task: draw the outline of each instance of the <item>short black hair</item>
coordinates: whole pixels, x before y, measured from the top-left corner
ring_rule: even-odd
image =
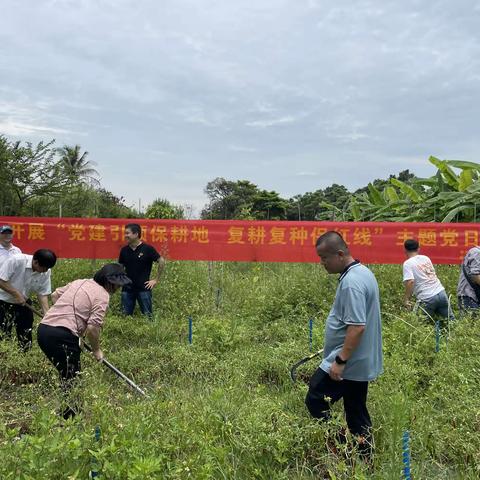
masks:
[[[130,223],[126,225],[125,228],[126,229],[128,228],[132,233],[137,234],[138,234],[139,238],[141,237],[141,226],[138,224],[134,223]]]
[[[124,285],[132,282],[126,275],[125,271],[124,266],[118,263],[111,263],[105,265],[99,270],[95,274],[93,278],[94,281],[109,291],[113,291],[113,286],[118,285]]]
[[[413,239],[407,239],[404,243],[404,247],[406,251],[413,252],[418,250],[419,248],[419,243],[417,240]]]
[[[38,249],[33,255],[33,260],[36,260],[40,266],[49,269],[54,267],[56,263],[57,258],[55,253],[51,250],[47,249]]]
[[[328,243],[329,247],[333,250],[336,251],[340,250],[347,254],[350,254],[348,246],[343,238],[341,234],[335,231],[328,231],[317,238],[316,247],[324,243]]]

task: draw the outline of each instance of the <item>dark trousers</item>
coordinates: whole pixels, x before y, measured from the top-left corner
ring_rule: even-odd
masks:
[[[58,371],[61,378],[62,389],[65,396],[67,404],[63,410],[62,414],[65,419],[72,417],[78,412],[78,405],[75,409],[70,406],[71,403],[68,397],[74,381],[81,369],[80,355],[81,351],[79,344],[79,338],[66,328],[40,324],[37,333],[37,340],[41,349]]]
[[[122,310],[125,315],[133,315],[134,309],[137,302],[143,315],[146,315],[151,318],[152,316],[152,290],[138,291],[129,290],[125,290],[121,292],[121,298]]]
[[[18,344],[22,350],[27,351],[32,347],[32,329],[34,320],[32,311],[28,307],[10,303],[0,300],[0,338],[10,338],[12,333],[13,326],[15,326]],[[32,303],[28,301],[30,305]]]
[[[330,419],[330,405],[343,398],[345,415],[348,427],[351,433],[355,436],[360,437],[359,449],[361,453],[369,455],[372,450],[372,440],[371,431],[372,425],[366,404],[368,389],[368,382],[355,381],[349,380],[336,381],[332,380],[328,374],[319,368],[310,379],[309,389],[305,401],[307,407],[313,417],[325,420]],[[331,401],[326,401],[328,397]]]
[[[41,349],[59,372],[63,382],[67,383],[74,379],[81,369],[80,357],[81,351],[79,344],[79,338],[66,328],[40,324],[37,333],[37,340]]]
[[[459,295],[458,300],[459,309],[463,311],[468,311],[478,313],[478,312],[480,308],[480,304],[476,301],[470,297],[464,296],[460,296]]]

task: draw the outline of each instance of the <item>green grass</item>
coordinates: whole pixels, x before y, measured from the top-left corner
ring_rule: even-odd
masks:
[[[55,413],[61,405],[57,375],[37,346],[27,355],[20,354],[13,342],[0,342],[0,479],[86,479],[95,459],[104,479],[301,479],[402,478],[401,438],[404,430],[411,430],[412,470],[415,479],[477,479],[480,475],[480,360],[480,323],[468,318],[453,324],[448,342],[443,337],[440,352],[436,354],[433,325],[402,309],[401,266],[374,266],[382,297],[385,373],[369,387],[369,407],[375,429],[376,452],[375,471],[370,474],[356,458],[328,452],[325,441],[344,425],[341,404],[334,406],[335,417],[329,425],[319,424],[309,416],[303,402],[307,387],[305,381],[319,363],[313,360],[299,371],[299,383],[291,384],[288,367],[309,352],[308,319],[314,317],[314,347],[321,348],[324,322],[334,296],[336,280],[317,265],[257,264],[209,264],[205,262],[170,262],[161,285],[155,291],[155,323],[151,323],[141,317],[121,318],[118,293],[113,299],[102,336],[103,350],[108,359],[150,393],[147,399],[140,398],[89,356],[83,356],[83,373],[75,395],[84,410],[74,421],[62,422]],[[73,279],[91,275],[94,266],[90,261],[63,261],[54,269],[54,283],[58,286]],[[443,266],[437,270],[448,291],[454,294],[459,268]],[[188,315],[193,317],[193,345],[188,344]],[[94,441],[95,426],[101,429],[101,441]]]

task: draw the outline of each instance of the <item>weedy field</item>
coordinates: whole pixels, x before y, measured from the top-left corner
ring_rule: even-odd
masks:
[[[76,396],[84,411],[73,420],[65,422],[56,415],[61,403],[56,372],[43,356],[37,345],[26,356],[20,353],[13,342],[0,342],[0,479],[87,479],[93,470],[106,479],[358,479],[397,479],[402,477],[402,433],[410,430],[412,475],[416,479],[478,479],[480,475],[480,321],[462,319],[443,329],[439,352],[435,353],[435,331],[431,322],[401,308],[402,290],[400,266],[372,266],[381,288],[385,366],[385,374],[369,388],[369,407],[375,429],[376,452],[374,473],[367,471],[361,462],[341,449],[327,448],[327,441],[344,425],[341,404],[334,406],[335,418],[328,426],[311,419],[303,403],[308,377],[319,363],[314,360],[300,369],[297,384],[291,381],[288,367],[309,353],[309,318],[314,320],[313,349],[321,348],[324,323],[336,289],[336,277],[328,276],[320,265],[256,264],[169,262],[161,285],[155,291],[155,322],[140,317],[124,318],[119,314],[119,294],[112,300],[102,337],[104,355],[150,394],[142,399],[86,354]],[[56,286],[77,278],[88,277],[101,262],[63,260],[54,270],[53,279]],[[454,299],[459,267],[439,266],[438,275]],[[188,316],[193,319],[193,344],[188,343]]]

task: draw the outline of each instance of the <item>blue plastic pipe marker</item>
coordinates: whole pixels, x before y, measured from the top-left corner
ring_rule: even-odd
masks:
[[[403,476],[404,480],[411,480],[410,457],[410,441],[409,432],[408,430],[404,432],[402,441],[403,463]]]
[[[193,328],[192,330],[193,324],[193,322],[191,317],[188,318],[189,323],[189,327],[188,334],[189,344],[192,344]]]
[[[97,459],[94,456],[92,459],[92,469],[90,473],[90,478],[99,478],[99,472]],[[96,442],[100,442],[100,427],[97,425],[95,428],[95,438]]]
[[[435,352],[439,352],[440,348],[440,322],[437,320],[435,323]]]
[[[310,351],[312,351],[313,347],[313,319],[310,319],[309,322],[309,341]]]

